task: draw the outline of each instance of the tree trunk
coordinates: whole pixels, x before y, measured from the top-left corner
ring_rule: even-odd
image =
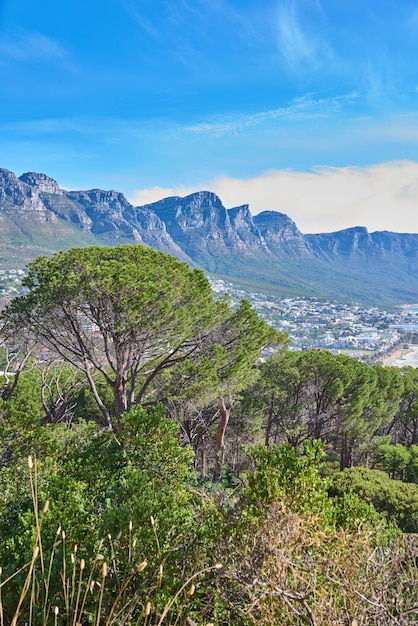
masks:
[[[203,478],[206,478],[207,474],[206,449],[206,445],[207,445],[206,441],[207,439],[206,435],[203,435],[201,445],[201,474]]]
[[[121,429],[121,417],[127,410],[127,402],[126,383],[123,379],[117,378],[114,384],[115,415],[116,421],[116,432],[120,433]]]
[[[85,363],[84,371],[86,375],[89,385],[94,397],[97,404],[99,408],[106,420],[109,429],[113,430],[113,426],[111,416],[109,411],[102,401],[100,396],[97,390],[95,383],[88,366],[88,363]]]
[[[349,441],[347,436],[343,436],[341,445],[340,464],[340,470],[342,471],[346,468],[353,467],[353,445],[352,441]]]
[[[269,406],[265,436],[265,445],[268,449],[270,446],[270,440],[273,423],[274,408],[274,390],[273,392],[270,401]]]
[[[417,445],[418,443],[418,420],[416,419],[412,422],[413,424],[411,440],[411,445]]]
[[[225,433],[229,420],[230,416],[231,406],[227,406],[223,397],[218,400],[219,411],[221,416],[221,420],[218,427],[216,435],[216,446],[215,469],[215,477],[219,479],[221,472],[221,467],[224,461],[225,443]]]

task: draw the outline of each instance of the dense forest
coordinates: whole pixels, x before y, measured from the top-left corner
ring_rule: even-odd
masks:
[[[322,350],[291,352],[286,337],[262,321],[246,300],[233,309],[228,298],[215,298],[203,273],[159,251],[137,245],[75,249],[30,262],[21,293],[1,312],[0,464],[0,626],[4,624],[118,624],[206,626],[213,625],[406,625],[418,622],[418,370],[371,365]]]

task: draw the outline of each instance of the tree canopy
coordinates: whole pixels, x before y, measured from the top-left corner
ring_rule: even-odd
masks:
[[[167,370],[175,370],[179,379],[195,378],[195,368],[203,368],[212,388],[225,384],[230,377],[237,379],[239,370],[251,368],[251,361],[264,345],[273,339],[274,331],[260,320],[248,303],[241,305],[237,312],[232,311],[226,298],[215,300],[209,283],[201,270],[190,268],[187,264],[159,251],[139,245],[80,248],[54,254],[53,258],[39,257],[28,265],[28,273],[23,282],[26,293],[14,299],[3,313],[3,336],[24,336],[28,339],[35,339],[50,350],[50,358],[67,361],[84,372],[94,397],[109,427],[119,429],[121,415],[133,405],[149,401],[156,386]],[[102,390],[105,386],[113,391],[113,407],[106,403]]]

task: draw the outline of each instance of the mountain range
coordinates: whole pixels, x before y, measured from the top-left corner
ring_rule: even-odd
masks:
[[[18,177],[8,169],[0,169],[0,268],[21,269],[30,260],[41,254],[48,254],[75,246],[141,243],[171,254],[212,274],[240,283],[244,286],[287,296],[308,296],[374,304],[405,303],[418,302],[418,234],[403,234],[384,231],[371,233],[364,227],[359,226],[332,233],[303,235],[288,215],[273,211],[265,211],[256,215],[251,215],[248,204],[226,209],[217,195],[208,191],[200,191],[185,197],[169,197],[154,203],[135,207],[119,192],[96,189],[85,191],[68,191],[60,188],[56,181],[44,174],[30,172]]]

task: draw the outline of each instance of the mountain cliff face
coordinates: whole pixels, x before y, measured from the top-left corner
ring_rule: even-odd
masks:
[[[231,226],[234,230],[242,243],[242,247],[255,252],[268,251],[267,244],[260,231],[255,224],[254,219],[250,212],[248,204],[232,208],[227,211],[230,220]]]
[[[313,256],[311,251],[304,237],[290,218],[284,214],[272,211],[265,211],[255,216],[254,221],[266,243],[269,250],[275,255],[282,257],[289,256],[293,258],[308,258]]]
[[[0,172],[0,205],[3,218],[7,214],[14,222],[16,219],[25,220],[33,218],[39,221],[55,221],[55,216],[47,211],[39,195],[37,188],[27,184],[16,177],[12,172],[2,169]]]
[[[211,263],[211,258],[242,250],[244,246],[238,234],[232,225],[228,212],[218,197],[214,193],[202,191],[190,195],[184,198],[173,197],[141,207],[156,214],[166,226],[167,231],[173,240],[188,256],[199,264]]]
[[[95,245],[114,245],[120,243],[142,243],[161,250],[208,271],[246,282],[257,283],[283,294],[298,294],[374,302],[418,302],[418,235],[383,232],[369,233],[366,228],[356,227],[333,233],[310,235],[303,235],[288,215],[268,210],[253,217],[247,204],[227,209],[213,192],[201,191],[185,197],[171,197],[140,207],[133,207],[123,194],[112,190],[67,191],[60,188],[57,182],[45,175],[29,172],[17,178],[13,172],[0,168],[0,267],[21,267],[40,253],[47,254],[74,246]]]

